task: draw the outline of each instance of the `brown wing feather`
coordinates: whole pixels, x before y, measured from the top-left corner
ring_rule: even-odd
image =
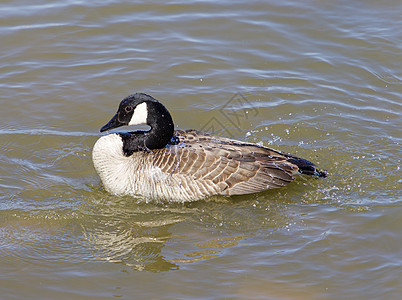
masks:
[[[153,163],[165,173],[180,177],[181,187],[196,195],[201,193],[206,196],[214,194],[230,195],[245,194],[259,192],[267,189],[285,186],[295,178],[291,174],[298,170],[297,166],[287,161],[287,157],[281,153],[261,146],[200,133],[194,130],[175,131],[175,135],[180,139],[179,144],[154,151]]]

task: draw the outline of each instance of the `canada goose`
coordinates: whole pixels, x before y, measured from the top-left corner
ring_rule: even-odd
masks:
[[[326,177],[326,172],[320,170],[312,163],[302,158],[253,144],[207,134],[194,130],[175,130],[172,118],[169,112],[159,101],[148,95],[141,93],[136,93],[122,100],[115,116],[99,130],[102,132],[125,125],[148,124],[151,130],[108,134],[102,137],[95,144],[93,150],[93,160],[95,168],[108,192],[118,195],[133,195],[151,199],[180,202],[197,200],[214,195],[222,195],[226,196],[255,193],[274,188],[285,186],[295,179],[293,175],[298,174],[313,175],[317,177]]]

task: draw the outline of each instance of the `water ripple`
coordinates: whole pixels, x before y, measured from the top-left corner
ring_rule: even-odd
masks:
[[[398,1],[345,3],[337,1],[258,1],[243,3],[230,1],[160,2],[86,1],[70,0],[59,2],[41,0],[36,3],[6,1],[0,5],[2,49],[0,56],[1,117],[0,136],[0,265],[7,289],[1,289],[5,298],[100,298],[165,298],[168,292],[172,298],[290,298],[398,298],[399,276],[400,223],[401,81],[400,5]],[[212,199],[183,205],[140,203],[140,199],[113,196],[105,192],[92,166],[91,150],[100,133],[98,129],[112,117],[120,100],[133,92],[146,92],[161,100],[171,111],[177,127],[201,129],[213,117],[222,124],[217,132],[308,158],[328,170],[330,176],[324,180],[300,178],[286,188],[256,195]],[[244,102],[230,102],[237,95],[243,95]],[[171,271],[168,276],[160,276],[159,271]],[[240,116],[237,123],[229,114]],[[368,288],[367,282],[377,282]]]

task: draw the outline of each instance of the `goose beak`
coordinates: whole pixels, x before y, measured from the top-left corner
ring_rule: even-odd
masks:
[[[126,124],[121,123],[118,119],[118,114],[116,114],[109,122],[100,129],[100,132],[103,132],[109,130],[125,125]]]

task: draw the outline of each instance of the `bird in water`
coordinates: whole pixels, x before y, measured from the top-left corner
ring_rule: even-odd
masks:
[[[194,130],[174,130],[174,124],[171,115],[162,103],[147,94],[137,93],[127,97],[121,101],[117,112],[109,122],[99,130],[102,132],[127,125],[147,124],[151,128],[147,131],[121,132],[113,133],[103,136],[95,143],[93,150],[93,163],[106,190],[114,195],[130,195],[148,200],[154,200],[176,202],[194,201],[216,195],[229,196],[255,193],[285,186],[294,180],[296,174],[303,174],[326,178],[327,172],[318,169],[312,162],[305,159],[255,144],[213,135]]]

